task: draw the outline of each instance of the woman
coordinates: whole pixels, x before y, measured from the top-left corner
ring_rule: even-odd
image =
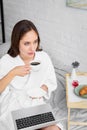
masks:
[[[57,87],[55,74],[53,66],[51,61],[49,57],[45,52],[41,51],[40,46],[40,39],[39,34],[36,27],[35,26],[31,21],[25,20],[21,20],[23,21],[19,21],[14,27],[12,32],[11,41],[11,45],[9,51],[8,49],[8,53],[3,56],[0,61],[0,94],[1,92],[0,101],[1,109],[0,113],[1,113],[0,121],[3,122],[4,126],[6,125],[6,130],[7,130],[8,127],[8,130],[14,130],[14,127],[11,118],[10,111],[26,107],[38,105],[45,103],[45,100],[49,98],[52,91],[54,91],[56,88]],[[34,71],[32,66],[31,63],[33,61],[38,61],[40,62],[39,69],[35,71]],[[56,125],[54,125],[41,129],[44,130],[62,130],[61,128]],[[11,120],[9,124],[8,122],[8,118]],[[1,129],[4,130],[3,126],[2,125]]]

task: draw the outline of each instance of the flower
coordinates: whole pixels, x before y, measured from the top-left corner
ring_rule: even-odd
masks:
[[[72,63],[73,68],[76,68],[81,64],[77,61],[76,61]]]

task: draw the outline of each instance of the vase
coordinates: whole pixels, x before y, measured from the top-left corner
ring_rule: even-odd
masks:
[[[72,70],[71,77],[72,82],[73,80],[77,80],[77,78],[76,69],[74,67]]]
[[[71,74],[71,82],[73,87],[77,87],[79,84],[76,72],[76,69],[74,67]]]

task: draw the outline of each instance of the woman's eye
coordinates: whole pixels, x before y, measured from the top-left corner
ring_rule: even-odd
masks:
[[[29,42],[25,42],[24,45],[29,45]]]
[[[37,44],[38,42],[38,40],[34,41],[34,44]]]

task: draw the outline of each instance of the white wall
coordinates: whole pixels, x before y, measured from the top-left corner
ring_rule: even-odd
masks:
[[[44,50],[46,50],[53,58],[56,57],[56,59],[60,60],[64,63],[68,65],[72,65],[71,64],[74,60],[78,60],[80,63],[80,70],[83,71],[87,71],[87,46],[87,42],[86,44],[87,38],[87,10],[83,10],[67,7],[66,6],[66,0],[3,0],[4,2],[5,23],[6,35],[6,40],[9,42],[12,29],[12,28],[17,21],[23,19],[29,19],[33,21],[36,25],[40,33],[41,39],[41,44]]]

